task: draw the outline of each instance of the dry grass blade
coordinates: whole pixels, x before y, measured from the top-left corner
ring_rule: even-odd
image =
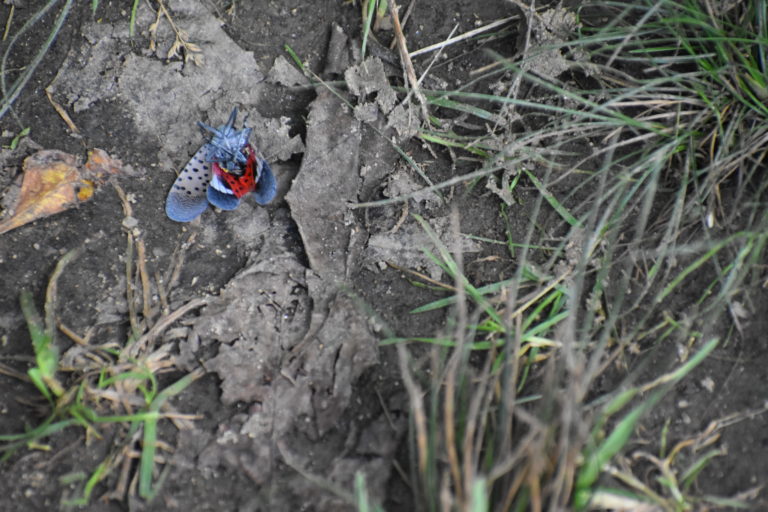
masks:
[[[136,239],[138,266],[139,274],[142,286],[142,293],[143,315],[144,320],[148,327],[152,327],[152,319],[153,315],[151,305],[151,287],[149,275],[147,268],[146,257],[146,248],[144,240],[137,226],[133,231],[133,235]]]
[[[133,296],[133,283],[132,270],[133,248],[136,247],[137,266],[142,287],[142,306],[143,320],[147,327],[151,327],[153,314],[151,306],[151,284],[146,261],[146,248],[141,231],[138,226],[138,222],[132,215],[131,199],[118,184],[114,183],[114,187],[121,200],[125,216],[123,227],[127,234],[128,240],[128,255],[126,259],[126,270],[127,284],[130,294],[129,301]],[[135,312],[135,306],[129,303],[131,309],[131,324],[135,333],[141,331]]]
[[[6,41],[8,35],[10,30],[15,11],[15,4],[11,3],[9,12],[8,17],[6,21],[4,30],[2,38],[2,41]]]
[[[472,180],[498,172],[502,168],[494,166],[489,168],[483,169],[452,178],[440,183],[417,190],[397,197],[374,201],[358,203],[348,203],[347,207],[351,209],[366,208],[382,206],[403,202],[424,194],[428,192],[432,192],[464,182],[472,181]]]
[[[4,364],[0,363],[0,374],[2,374],[16,379],[25,382],[31,382],[31,380],[27,374],[18,371]]]
[[[204,306],[208,304],[210,298],[202,297],[191,300],[173,312],[160,318],[154,326],[131,345],[121,357],[128,358],[136,358],[140,357],[142,353],[146,353],[151,350],[157,337],[171,325],[183,316],[189,312]]]
[[[189,41],[189,35],[185,31],[178,28],[172,17],[166,8],[163,0],[156,0],[158,7],[158,12],[156,20],[150,27],[149,31],[150,35],[150,50],[154,51],[156,47],[156,35],[161,15],[167,20],[175,35],[175,40],[167,52],[166,58],[170,60],[183,54],[183,59],[185,63],[191,60],[196,66],[203,66],[203,60],[202,49],[197,45]]]
[[[398,360],[402,375],[403,381],[409,396],[411,407],[411,412],[416,431],[416,442],[418,454],[418,469],[420,474],[423,475],[427,472],[428,452],[427,417],[425,412],[423,394],[412,374],[409,363],[409,356],[406,348],[401,344],[397,345]]]
[[[420,272],[400,266],[394,263],[387,261],[387,266],[388,266],[396,270],[410,274],[424,281],[433,285],[452,292],[456,293],[457,289],[453,286],[439,281],[432,278],[421,272]]]
[[[164,290],[166,297],[178,283],[184,265],[186,252],[194,243],[197,236],[197,232],[193,231],[184,242],[180,243],[174,250],[168,270],[166,271],[164,283],[167,283]]]
[[[135,219],[132,215],[132,209],[130,201],[126,193],[119,184],[113,182],[113,186],[121,201],[125,217],[123,222],[123,226],[126,232],[127,243],[125,263],[126,283],[126,289],[129,313],[129,320],[133,336],[138,337],[143,330],[137,317],[134,291],[133,260],[134,258],[135,238],[132,230],[136,223]]]
[[[72,132],[78,134],[80,133],[79,130],[72,120],[71,118],[64,108],[57,102],[53,98],[52,94],[51,85],[45,88],[46,96],[53,107]]]
[[[399,53],[409,82],[413,93],[417,98],[420,104],[424,124],[429,123],[428,102],[421,92],[412,62],[408,52],[406,43],[399,17],[397,5],[395,0],[389,0],[389,6]]]
[[[460,42],[485,32],[496,28],[520,18],[517,16],[512,16],[506,18],[500,19],[483,26],[453,37],[449,37],[443,41],[439,42],[409,53],[411,58],[438,50]]]

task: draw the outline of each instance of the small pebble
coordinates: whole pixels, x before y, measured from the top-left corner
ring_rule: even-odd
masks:
[[[128,230],[132,230],[138,226],[138,220],[132,216],[128,216],[123,219],[122,224],[123,227]]]

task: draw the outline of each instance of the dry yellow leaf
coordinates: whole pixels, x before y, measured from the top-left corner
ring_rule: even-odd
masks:
[[[82,168],[78,166],[78,159],[72,155],[58,150],[42,150],[25,159],[23,166],[23,178],[18,202],[13,210],[13,215],[0,223],[0,234],[4,233],[30,222],[61,212],[90,199],[93,195],[97,184],[111,175],[117,174],[121,169],[121,162],[112,158],[103,150],[95,149],[89,154],[89,160]]]

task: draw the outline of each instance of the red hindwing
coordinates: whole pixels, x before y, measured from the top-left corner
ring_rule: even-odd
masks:
[[[243,174],[238,176],[221,168],[217,162],[213,163],[214,173],[220,177],[238,199],[255,190],[256,186],[255,181],[255,170],[257,166],[257,161],[255,152],[249,143],[244,150],[247,154],[247,160]]]

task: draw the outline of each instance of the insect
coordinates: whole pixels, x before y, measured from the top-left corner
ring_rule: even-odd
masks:
[[[223,210],[232,210],[239,205],[243,197],[250,193],[258,204],[266,205],[275,197],[277,185],[274,175],[268,163],[256,153],[256,149],[248,142],[252,129],[244,125],[242,130],[235,130],[234,125],[237,115],[237,108],[234,108],[227,123],[216,128],[197,122],[208,139],[193,156],[178,176],[166,199],[166,213],[169,218],[178,222],[191,222],[208,208],[209,203]]]

